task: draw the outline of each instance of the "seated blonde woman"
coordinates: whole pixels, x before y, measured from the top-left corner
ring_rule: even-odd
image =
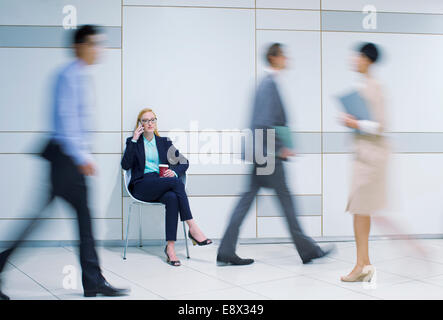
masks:
[[[137,118],[136,126],[132,137],[127,138],[126,149],[121,162],[123,170],[131,170],[131,178],[128,188],[132,195],[139,200],[149,202],[160,202],[166,205],[166,244],[165,251],[167,262],[174,266],[180,266],[181,262],[177,259],[174,247],[177,232],[178,216],[180,214],[181,221],[186,221],[189,227],[189,236],[193,243],[201,246],[211,244],[211,240],[206,238],[193,219],[183,182],[179,178],[184,175],[189,166],[187,159],[174,147],[168,138],[159,136],[157,128],[157,118],[152,109],[142,109]],[[159,164],[166,164],[170,166],[160,178]]]

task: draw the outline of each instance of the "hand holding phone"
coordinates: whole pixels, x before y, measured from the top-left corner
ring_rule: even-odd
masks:
[[[135,130],[133,134],[133,138],[134,140],[138,140],[138,139],[143,132],[144,132],[144,128],[139,120],[139,125]]]

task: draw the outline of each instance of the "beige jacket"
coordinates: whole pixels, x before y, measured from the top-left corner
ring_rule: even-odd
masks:
[[[390,147],[384,133],[386,126],[386,117],[383,93],[380,85],[373,77],[367,77],[363,87],[359,92],[365,98],[373,121],[378,124],[378,131],[374,134],[354,134],[353,140],[355,153],[353,163],[351,186],[346,210],[352,214],[371,215],[375,214],[386,206],[387,202],[387,168],[390,151]]]

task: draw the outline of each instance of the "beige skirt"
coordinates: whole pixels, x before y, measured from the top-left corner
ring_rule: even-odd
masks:
[[[355,157],[353,163],[351,186],[348,202],[345,210],[353,214],[366,215],[376,215],[381,210],[385,208],[387,204],[387,168],[389,157],[389,149],[384,138],[376,138],[364,137],[355,139]]]

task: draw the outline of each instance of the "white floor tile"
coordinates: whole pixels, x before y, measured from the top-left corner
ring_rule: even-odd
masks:
[[[143,287],[159,295],[168,299],[174,299],[179,296],[187,294],[205,292],[209,290],[215,290],[228,288],[232,286],[225,282],[206,275],[200,272],[182,268],[185,270],[181,274],[179,273],[172,274],[168,277],[158,278],[160,277],[149,278],[143,281]]]
[[[270,300],[266,296],[256,293],[250,291],[239,287],[233,287],[227,289],[212,291],[204,292],[193,294],[189,294],[175,297],[175,299],[180,300]]]
[[[348,262],[337,260],[332,258],[326,257],[319,259],[314,260],[308,264],[302,264],[301,259],[297,256],[292,256],[283,258],[275,259],[271,261],[269,260],[264,263],[266,263],[285,270],[294,274],[299,275],[309,275],[309,274],[340,269],[347,268],[351,268],[352,264]]]
[[[104,275],[109,283],[114,286],[118,288],[123,288],[130,289],[130,293],[126,296],[116,297],[105,297],[101,296],[86,298],[83,295],[83,291],[81,287],[75,290],[57,289],[50,292],[55,295],[62,300],[81,300],[86,299],[91,300],[162,300],[163,298],[145,289],[134,283],[130,283],[126,280],[112,273],[108,272],[104,270]]]
[[[441,263],[443,264],[443,246],[440,246],[436,244],[427,244],[423,246],[423,252],[417,251],[412,252],[407,256],[421,260],[424,260],[432,262]]]
[[[256,259],[255,263],[248,266],[230,266],[220,267],[216,266],[217,243],[201,247],[189,245],[191,259],[186,259],[186,252],[184,244],[176,245],[177,254],[183,265],[179,267],[170,266],[165,261],[164,246],[128,247],[127,261],[122,259],[122,247],[96,247],[104,275],[111,284],[117,287],[130,287],[131,291],[130,296],[113,298],[99,297],[91,299],[137,299],[219,300],[229,299],[240,300],[275,299],[443,299],[443,239],[420,240],[420,245],[432,254],[421,256],[417,250],[413,250],[409,240],[386,240],[370,241],[371,259],[377,270],[376,279],[371,284],[353,283],[342,283],[339,276],[346,275],[355,265],[355,242],[334,242],[337,249],[334,254],[306,265],[302,265],[300,257],[291,243],[279,244],[243,244],[238,246],[237,253],[243,257]],[[3,275],[3,290],[14,299],[68,299],[84,299],[81,284],[81,271],[76,247],[50,247],[32,248],[21,248],[10,259],[11,264],[17,267],[8,267]],[[64,282],[69,275],[63,272],[66,266],[73,267],[76,273],[75,289],[65,288]]]
[[[209,265],[204,263],[193,261],[189,261],[189,267],[195,270],[199,270],[204,273],[235,285],[242,285],[265,281],[274,280],[292,276],[294,274],[283,269],[256,260],[253,264],[244,266],[216,266],[216,263]]]
[[[249,290],[268,296],[272,299],[285,300],[331,299],[336,300],[342,299],[346,300],[367,298],[365,299],[371,299],[374,297],[369,297],[338,286],[332,285],[325,282],[302,276],[296,276],[294,277],[244,286]]]
[[[25,273],[38,282],[43,284],[46,289],[50,290],[63,289],[63,281],[68,276],[75,280],[75,286],[81,289],[81,271],[77,257],[74,253],[67,250],[62,247],[56,247],[54,248],[23,248],[14,255],[11,256],[10,262]]]
[[[378,263],[375,265],[378,270],[384,271],[406,277],[413,279],[421,279],[425,278],[439,275],[443,274],[443,264],[436,263],[409,257],[405,257]]]
[[[13,267],[7,266],[2,274],[2,291],[6,294],[12,299],[17,300],[57,300],[57,298],[44,288],[24,273]]]
[[[369,290],[365,292],[372,296],[386,300],[443,300],[443,287],[431,285],[423,282],[413,280],[408,282],[396,284],[390,286],[386,286],[376,290]]]
[[[354,282],[356,283],[342,282],[339,278],[348,274],[353,268],[353,265],[351,268],[337,269],[337,270],[314,273],[309,274],[309,277],[319,280],[351,290],[360,292],[365,294],[369,291],[377,290],[377,289],[399,283],[412,281],[410,280],[412,279],[405,277],[385,272],[376,269],[376,273],[371,282],[370,283]]]
[[[237,249],[237,253],[240,257],[245,258],[250,258],[265,261],[284,257],[293,256],[298,254],[293,244],[256,244],[252,245],[240,245]]]
[[[435,285],[443,287],[443,275],[438,275],[440,276],[435,276],[421,279],[420,281],[433,285]]]

